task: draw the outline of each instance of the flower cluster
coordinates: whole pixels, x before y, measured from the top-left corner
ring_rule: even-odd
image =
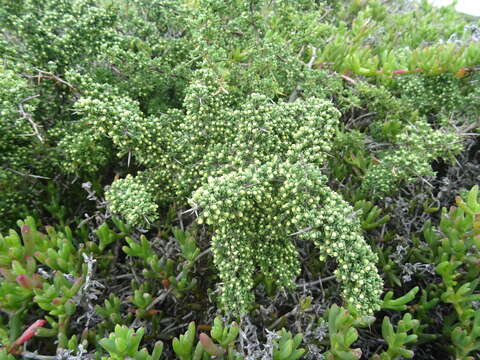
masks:
[[[425,76],[411,75],[399,78],[397,86],[402,95],[403,100],[408,104],[418,110],[423,114],[430,112],[437,112],[443,110],[449,111],[456,110],[463,105],[464,99],[464,88],[466,84],[463,84],[461,80],[449,73],[432,76]]]
[[[25,57],[33,65],[43,68],[49,66],[61,70],[73,63],[78,63],[82,60],[96,53],[102,43],[112,37],[110,27],[115,20],[115,15],[108,8],[95,6],[95,2],[91,0],[47,0],[40,3],[34,0],[27,0],[18,2],[7,2],[0,11],[0,17],[6,19],[1,22],[16,37],[21,40],[16,47],[20,58]]]
[[[322,249],[322,254],[334,256],[342,267],[338,272],[339,280],[345,284],[344,294],[347,300],[366,313],[377,309],[382,283],[375,269],[375,257],[362,238],[359,224],[353,220],[346,222],[343,217],[352,215],[352,208],[326,185],[327,181],[320,171],[330,151],[339,117],[338,111],[328,101],[311,98],[290,103],[275,103],[264,95],[252,94],[240,105],[222,86],[221,81],[211,72],[202,70],[197,73],[197,79],[187,88],[183,116],[177,111],[150,123],[154,126],[171,118],[170,125],[161,128],[165,135],[134,151],[141,163],[155,166],[138,175],[115,181],[107,192],[111,210],[124,215],[132,224],[154,216],[152,202],[155,196],[160,203],[165,193],[158,184],[152,186],[152,179],[158,179],[174,192],[180,200],[192,195],[192,204],[202,210],[199,221],[211,225],[215,232],[212,241],[215,262],[223,284],[221,302],[226,310],[238,313],[245,312],[253,300],[253,275],[258,267],[266,277],[279,287],[290,288],[299,271],[298,257],[294,243],[295,235],[301,228],[311,228],[308,237]],[[114,139],[115,132],[108,132],[120,125],[112,115],[106,132]],[[335,246],[342,244],[342,250],[330,252],[330,247],[321,244],[334,239]],[[330,228],[321,220],[326,216],[332,223]],[[115,141],[120,148],[128,143]]]
[[[128,222],[132,224],[143,225],[156,217],[157,206],[153,198],[152,193],[148,191],[144,183],[141,182],[141,177],[137,177],[135,178],[128,174],[125,178],[114,181],[107,192],[107,198],[109,202],[109,207],[112,212],[122,214]]]
[[[411,182],[421,177],[428,176],[432,176],[435,174],[430,163],[437,158],[449,159],[459,153],[463,147],[460,141],[458,134],[445,128],[435,130],[429,125],[425,119],[420,119],[413,123],[406,125],[401,133],[395,138],[395,147],[379,154],[379,159],[377,163],[373,163],[368,169],[365,175],[362,185],[362,190],[372,195],[377,198],[388,194],[395,190],[400,182]]]
[[[295,237],[313,241],[320,250],[323,261],[327,256],[334,257],[339,265],[336,276],[343,286],[343,295],[346,302],[356,307],[360,312],[369,313],[379,308],[379,300],[383,285],[375,267],[376,257],[361,236],[359,223],[354,217],[352,208],[336,193],[326,185],[327,181],[315,165],[282,161],[280,157],[276,157],[262,165],[253,164],[243,170],[212,179],[193,194],[191,203],[203,209],[199,221],[211,224],[215,232],[212,242],[215,262],[223,282],[222,303],[226,309],[236,312],[244,312],[253,299],[252,291],[254,270],[260,268],[264,276],[279,287],[291,288],[299,270],[298,256],[294,243]]]

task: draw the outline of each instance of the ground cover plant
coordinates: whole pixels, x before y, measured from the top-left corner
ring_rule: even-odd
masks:
[[[480,293],[478,289],[480,234],[480,167],[478,131],[480,124],[480,19],[456,13],[453,7],[433,8],[426,1],[348,0],[43,0],[1,0],[0,17],[0,358],[59,359],[276,359],[474,359],[480,356]]]

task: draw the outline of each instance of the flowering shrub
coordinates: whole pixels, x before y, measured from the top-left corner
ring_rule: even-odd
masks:
[[[0,358],[117,358],[244,359],[393,358],[404,357],[469,359],[478,355],[478,239],[478,140],[480,40],[479,21],[455,12],[452,6],[436,9],[426,2],[365,0],[236,0],[5,0],[0,9],[0,234],[0,278]],[[440,208],[449,208],[456,194],[458,207],[438,214]]]

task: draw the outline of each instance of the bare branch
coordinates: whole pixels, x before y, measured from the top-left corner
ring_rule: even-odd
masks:
[[[33,95],[26,98],[20,101],[19,105],[18,103],[19,113],[22,118],[27,120],[30,124],[32,126],[33,132],[32,134],[23,134],[23,136],[36,136],[42,143],[44,142],[43,138],[40,133],[40,131],[41,125],[39,125],[33,121],[32,115],[28,113],[24,110],[24,108],[23,104],[28,101],[39,96],[38,93],[37,95]]]
[[[339,74],[340,77],[348,82],[350,82],[352,84],[356,84],[356,81],[350,77],[347,76],[343,74]]]
[[[329,281],[335,279],[335,276],[333,275],[325,278],[321,278],[315,281],[310,282],[306,283],[300,283],[295,286],[298,288],[300,288],[313,286],[321,284],[327,281]]]
[[[9,168],[3,168],[14,173],[22,176],[35,178],[42,179],[46,179],[51,180],[51,178],[37,175],[31,174],[22,173],[22,172]]]
[[[310,231],[314,229],[312,228],[314,227],[310,226],[309,227],[302,229],[296,232],[289,235],[289,236],[293,236],[309,232]]]
[[[51,72],[45,71],[38,68],[34,68],[38,73],[38,75],[23,75],[29,78],[36,78],[40,81],[42,79],[54,80],[55,82],[63,84],[70,88],[74,90],[78,89],[73,85]]]
[[[312,68],[314,64],[317,59],[317,48],[312,46],[312,55],[310,60],[307,65],[307,68],[311,69]]]

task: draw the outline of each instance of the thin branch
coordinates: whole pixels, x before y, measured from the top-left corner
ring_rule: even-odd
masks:
[[[210,247],[208,248],[202,252],[195,258],[195,262],[196,262],[203,257],[208,254],[212,251],[212,247]]]
[[[312,46],[312,56],[310,60],[307,65],[307,68],[310,69],[312,68],[314,64],[317,59],[317,48]]]
[[[37,95],[33,95],[26,98],[20,101],[19,105],[18,103],[19,112],[22,118],[27,120],[31,125],[33,130],[33,134],[26,134],[22,136],[35,136],[43,143],[44,141],[41,135],[39,130],[41,126],[37,124],[33,121],[32,115],[28,113],[24,110],[24,108],[23,104],[28,101],[39,96],[38,93]]]
[[[350,77],[347,76],[343,74],[339,74],[340,77],[348,82],[350,82],[352,84],[356,84],[356,81]]]
[[[51,180],[51,178],[37,175],[30,174],[26,174],[16,170],[9,168],[3,168],[5,169],[12,172],[22,176],[30,177],[34,178],[43,179]]]
[[[470,124],[467,124],[462,127],[459,127],[459,131],[461,132],[461,135],[472,135],[477,136],[480,134],[474,133],[470,133],[468,132],[477,128],[480,127],[480,119],[478,119],[478,120]]]
[[[180,329],[185,328],[187,327],[189,323],[185,323],[180,325],[175,326],[175,322],[172,321],[171,324],[164,329],[162,330],[162,334],[165,334],[172,333],[172,331]]]
[[[297,284],[296,287],[298,288],[309,287],[317,285],[322,284],[327,281],[329,281],[335,279],[335,275],[333,275],[325,278],[321,278],[315,281],[310,282],[306,283]]]
[[[298,84],[296,87],[289,97],[288,103],[293,103],[298,97],[301,90],[301,88]]]
[[[298,313],[298,307],[295,307],[294,309],[287,313],[277,318],[269,327],[271,329],[275,329],[275,328],[282,320]]]
[[[352,127],[350,126],[356,125],[356,128],[363,128],[370,120],[371,119],[367,119],[365,123],[365,121],[360,122],[360,120],[364,119],[377,114],[376,112],[370,112],[361,115],[354,119],[347,122],[347,127]]]
[[[312,55],[309,61],[306,65],[307,69],[312,69],[312,68],[314,64],[317,59],[317,48],[312,46],[311,47],[312,51]],[[288,103],[292,103],[296,101],[302,89],[300,85],[297,85],[294,90],[289,97],[288,102]],[[303,54],[303,47],[300,53]]]
[[[185,229],[182,217],[182,212],[180,211],[177,212],[177,216],[180,226],[181,230],[184,231]]]
[[[198,210],[198,207],[194,207],[196,208],[192,208],[185,211],[181,213],[181,215],[194,213],[195,212]]]
[[[157,304],[164,301],[170,292],[172,292],[173,288],[171,286],[167,291],[163,292],[158,296],[146,307],[146,311],[148,311],[152,309]]]
[[[73,85],[51,72],[45,71],[38,68],[34,68],[38,73],[38,75],[24,75],[28,78],[36,78],[40,81],[41,79],[45,79],[54,80],[55,82],[63,84],[70,88],[74,90],[78,89]]]
[[[36,98],[40,96],[39,94],[35,94],[37,95],[32,95],[20,101],[20,103],[24,103],[34,98]]]
[[[289,235],[289,236],[293,236],[309,232],[310,231],[314,229],[312,228],[314,227],[310,226],[309,227],[302,229],[296,232]]]

